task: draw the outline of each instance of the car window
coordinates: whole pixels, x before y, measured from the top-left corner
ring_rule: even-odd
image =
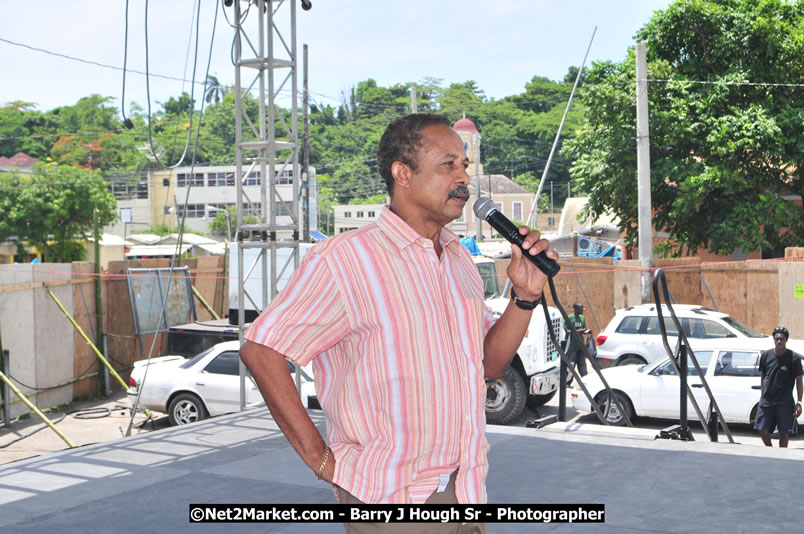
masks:
[[[757,332],[751,328],[737,320],[729,316],[727,316],[722,318],[723,321],[736,330],[747,337],[758,338],[768,337],[763,334]]]
[[[751,377],[760,376],[759,365],[759,351],[724,351],[719,354],[715,372],[715,376],[747,376]]]
[[[710,362],[712,358],[713,351],[694,351],[695,356],[702,371],[705,375],[707,371]],[[697,370],[691,360],[688,363],[688,376],[698,376]]]
[[[653,374],[660,375],[674,375],[674,376],[678,374],[669,359],[665,364],[656,368],[653,372]]]
[[[644,330],[643,334],[656,335],[661,335],[661,330],[659,326],[658,317],[652,316],[647,318],[646,324],[643,325]],[[679,334],[671,317],[663,317],[664,323],[668,335],[673,337]],[[687,319],[680,319],[682,323],[682,328],[684,328],[684,323]]]
[[[239,355],[237,351],[227,351],[220,354],[215,358],[205,367],[204,371],[210,373],[230,375],[239,375]]]
[[[694,318],[688,320],[691,322],[691,330],[690,337],[702,339],[724,338],[729,337],[735,337],[724,326],[714,321]]]
[[[625,317],[617,327],[615,331],[618,333],[635,334],[639,333],[640,324],[644,317],[630,316]]]
[[[712,356],[712,351],[696,351],[695,354],[702,371],[705,374]],[[669,375],[676,376],[678,375],[672,362],[668,360],[666,363],[656,368],[652,373],[656,375]],[[688,362],[688,376],[698,376],[697,370],[690,359]]]
[[[477,268],[483,281],[484,289],[484,299],[488,299],[498,297],[500,296],[500,292],[496,272],[496,266],[492,263],[481,263],[476,265]]]
[[[210,347],[182,364],[179,367],[183,369],[189,368],[193,366],[200,360],[212,351],[215,347]]]

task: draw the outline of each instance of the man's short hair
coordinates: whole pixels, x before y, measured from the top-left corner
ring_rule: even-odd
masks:
[[[781,326],[777,326],[773,331],[772,335],[774,336],[777,334],[781,334],[785,336],[785,339],[789,339],[789,333],[788,331],[785,327]]]
[[[575,302],[573,305],[573,308],[576,309],[581,309],[584,307],[583,303],[579,302]]]
[[[392,165],[396,160],[404,163],[413,169],[417,169],[416,153],[420,149],[422,141],[422,130],[428,126],[437,125],[445,125],[451,127],[449,119],[444,115],[421,113],[423,114],[410,114],[399,118],[390,123],[383,134],[378,147],[377,156],[378,169],[385,182],[389,195],[392,196],[394,180],[391,170]]]

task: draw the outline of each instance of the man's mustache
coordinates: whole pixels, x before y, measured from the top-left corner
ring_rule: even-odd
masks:
[[[469,192],[468,187],[464,186],[460,186],[453,190],[449,193],[448,198],[452,198],[458,195],[469,197]]]

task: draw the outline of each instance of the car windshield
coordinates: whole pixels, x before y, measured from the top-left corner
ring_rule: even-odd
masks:
[[[183,369],[189,368],[196,364],[201,359],[212,351],[214,347],[212,347],[198,354],[192,358],[183,363],[179,367]]]
[[[673,364],[669,359],[665,359],[663,364],[658,365],[651,373],[655,375],[678,375]],[[711,351],[695,351],[695,356],[701,369],[702,373],[706,374],[713,352]],[[688,376],[698,376],[697,370],[691,360],[688,360],[687,372]]]
[[[729,316],[727,316],[722,318],[723,321],[736,330],[747,337],[754,338],[760,338],[767,337],[767,335],[759,333],[735,319]]]
[[[484,290],[484,299],[488,299],[498,297],[500,296],[500,292],[496,274],[496,268],[494,263],[480,263],[475,265],[477,267],[483,282]]]

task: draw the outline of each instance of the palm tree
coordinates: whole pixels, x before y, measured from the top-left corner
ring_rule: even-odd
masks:
[[[213,101],[217,104],[224,97],[227,92],[227,90],[219,81],[215,75],[208,75],[206,81],[205,98],[205,102],[209,104]]]

